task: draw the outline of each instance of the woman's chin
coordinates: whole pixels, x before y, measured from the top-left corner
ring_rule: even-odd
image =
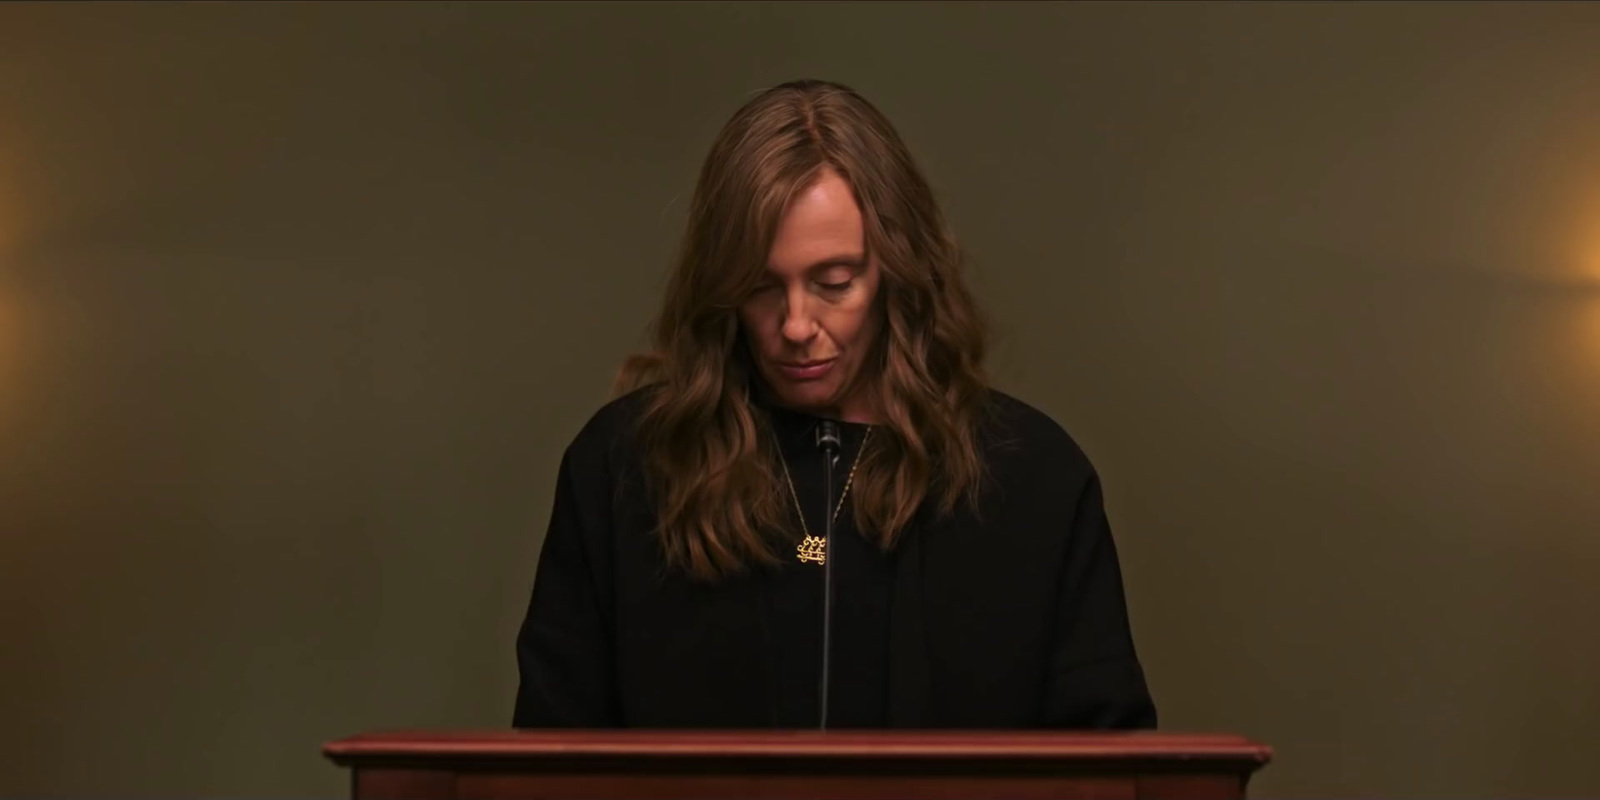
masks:
[[[779,401],[785,406],[794,410],[812,413],[822,413],[835,405],[832,391],[827,387],[803,384],[782,386],[777,393]]]

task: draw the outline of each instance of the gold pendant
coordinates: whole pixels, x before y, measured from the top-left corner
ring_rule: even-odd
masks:
[[[807,535],[797,548],[797,555],[800,561],[805,562],[809,561],[820,565],[825,563],[826,555],[826,539]]]

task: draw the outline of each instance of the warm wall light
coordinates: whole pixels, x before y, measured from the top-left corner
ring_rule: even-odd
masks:
[[[1581,221],[1576,225],[1572,263],[1580,278],[1566,287],[1565,293],[1571,302],[1546,318],[1545,323],[1562,325],[1554,350],[1560,362],[1558,385],[1552,387],[1551,402],[1559,405],[1561,411],[1557,416],[1566,436],[1582,436],[1584,441],[1600,444],[1600,419],[1592,413],[1600,399],[1600,175],[1595,175],[1587,203],[1581,205]]]
[[[1596,202],[1590,217],[1592,221],[1585,237],[1583,259],[1583,275],[1592,286],[1600,287],[1600,202]]]
[[[6,283],[0,279],[0,430],[4,429],[12,416],[9,412],[17,389],[17,364],[20,359],[20,333],[21,325],[19,309],[13,293],[8,291]]]
[[[17,200],[21,193],[16,188],[14,161],[11,155],[19,151],[9,143],[0,138],[0,429],[4,428],[12,416],[8,411],[17,392],[18,370],[21,357],[21,301],[17,283],[20,279],[16,272],[16,263],[21,247],[21,231],[24,217],[22,206]]]
[[[15,256],[23,217],[21,205],[15,200],[21,192],[15,191],[16,181],[12,179],[15,173],[8,155],[12,150],[0,139],[0,280],[5,279],[9,266],[9,260]]]

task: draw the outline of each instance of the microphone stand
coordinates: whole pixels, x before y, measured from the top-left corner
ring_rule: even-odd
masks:
[[[832,567],[837,556],[832,545],[833,523],[833,471],[840,447],[840,437],[837,425],[832,420],[823,420],[818,430],[817,442],[824,455],[824,555],[823,635],[822,640],[822,657],[819,694],[820,698],[819,729],[826,730],[829,704],[829,680],[831,669],[831,612],[833,596]]]

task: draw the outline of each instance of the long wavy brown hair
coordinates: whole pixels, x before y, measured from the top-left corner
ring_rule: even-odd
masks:
[[[830,166],[850,185],[863,217],[867,253],[880,264],[882,277],[874,311],[883,323],[859,375],[878,402],[879,423],[859,461],[852,500],[856,527],[888,551],[926,499],[947,514],[963,502],[975,504],[984,472],[976,432],[986,408],[985,323],[961,275],[963,256],[925,178],[889,120],[858,93],[838,83],[810,80],[782,84],[753,96],[722,128],[701,168],[683,237],[654,327],[652,352],[630,358],[619,373],[617,393],[652,387],[638,425],[646,476],[658,514],[658,532],[668,565],[709,582],[776,559],[775,546],[789,514],[774,443],[762,407],[752,402],[758,380],[736,310],[762,278],[778,224],[791,199]]]

